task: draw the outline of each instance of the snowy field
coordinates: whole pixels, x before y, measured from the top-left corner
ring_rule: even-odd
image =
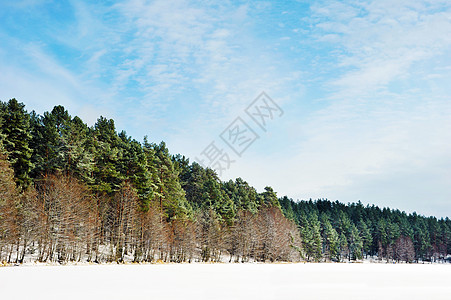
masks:
[[[90,265],[68,266],[25,266],[0,268],[0,299],[160,299],[379,299],[451,299],[451,265],[432,264],[337,264],[299,264],[173,264],[151,265]]]

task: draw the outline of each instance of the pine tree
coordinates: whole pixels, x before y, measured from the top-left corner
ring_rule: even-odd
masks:
[[[295,214],[292,207],[291,203],[293,201],[286,196],[283,197],[279,199],[279,201],[280,204],[283,212],[285,216],[287,219],[295,221],[296,219]]]
[[[385,256],[388,260],[389,250],[390,239],[389,234],[389,226],[384,218],[381,218],[378,223],[377,226],[376,239],[378,246],[378,257],[382,260]]]
[[[119,162],[119,156],[120,152],[119,145],[120,142],[115,129],[114,120],[107,120],[106,118],[100,117],[94,127],[93,136],[91,137],[94,154],[93,181],[92,188],[95,192],[111,194],[119,189],[124,177],[117,169]]]
[[[42,122],[42,117],[33,110],[30,114],[30,130],[32,137],[30,141],[29,145],[33,150],[31,160],[33,167],[30,173],[31,177],[35,179],[46,176],[46,167],[47,163],[48,147],[47,138],[45,135],[45,128]]]
[[[308,260],[312,259],[316,261],[320,260],[322,256],[322,242],[320,228],[320,223],[316,214],[311,214],[307,217],[303,216],[300,219],[301,235],[304,248],[306,255]]]
[[[338,231],[341,233],[339,234],[343,233],[347,238],[349,237],[352,223],[348,215],[342,211],[339,211],[338,220]]]
[[[388,258],[395,259],[395,253],[394,249],[396,241],[397,241],[400,236],[400,229],[398,224],[394,222],[390,222],[389,224],[388,222],[388,228],[389,250],[387,254]]]
[[[294,201],[286,196],[278,199],[275,191],[268,187],[260,194],[242,178],[221,182],[214,170],[204,168],[181,155],[171,155],[165,144],[150,144],[145,137],[142,145],[124,132],[117,133],[113,121],[101,117],[91,129],[78,117],[72,118],[63,106],[56,106],[41,117],[34,112],[27,114],[24,105],[12,98],[8,103],[0,102],[0,260],[23,262],[26,253],[33,252],[39,261],[57,260],[62,262],[87,258],[98,261],[111,260],[123,261],[130,256],[135,261],[152,261],[157,257],[166,261],[182,262],[196,258],[198,248],[201,252],[197,258],[206,261],[220,261],[222,253],[229,251],[230,260],[245,261],[252,259],[264,261],[293,260],[293,251],[313,261],[319,261],[323,257],[330,260],[359,259],[368,254],[400,261],[444,261],[451,252],[451,220],[426,217],[375,206],[364,206],[360,203],[345,204],[324,199],[304,201]],[[112,248],[111,256],[103,258],[98,249]]]
[[[89,129],[85,123],[77,116],[71,120],[69,129],[67,135],[63,137],[67,150],[64,154],[64,169],[66,174],[71,175],[79,179],[88,184],[93,184],[93,179],[91,176],[94,166],[94,162],[93,149],[88,148]]]
[[[204,184],[208,177],[207,172],[204,168],[194,161],[189,167],[189,171],[182,175],[181,182],[182,186],[186,193],[186,199],[193,207],[198,208],[204,205],[203,202]]]
[[[264,192],[261,194],[262,198],[262,205],[268,207],[276,207],[280,208],[280,204],[278,200],[277,196],[273,189],[271,187],[267,186],[266,188],[265,186],[265,192]]]
[[[137,141],[127,137],[125,132],[123,131],[119,134],[120,142],[119,146],[120,152],[117,170],[121,173],[122,177],[129,181],[137,191],[141,203],[141,207],[145,210],[147,210],[151,201],[154,197],[153,193],[151,175],[147,167],[147,159],[143,149]]]
[[[235,201],[234,202],[237,209],[242,209],[251,211],[252,213],[256,213],[259,207],[257,191],[241,178],[237,178],[234,183],[236,190],[236,196],[230,198]]]
[[[93,165],[93,157],[91,152],[86,147],[88,132],[88,127],[84,124],[80,118],[76,117],[72,119],[67,110],[62,106],[55,106],[51,112],[45,112],[43,118],[34,112],[30,113],[31,121],[31,130],[33,137],[30,144],[33,149],[33,154],[31,158],[34,165],[32,174],[34,178],[45,177],[51,174],[62,173],[66,175],[73,175],[88,183],[93,183],[89,180]]]
[[[426,223],[423,218],[419,218],[415,220],[414,231],[415,231],[414,238],[414,244],[416,256],[416,260],[428,261],[430,258],[429,259],[428,254],[430,247],[430,240],[429,233],[427,229]]]
[[[0,101],[0,148],[3,153],[5,151],[3,147],[3,143],[4,143],[5,136],[2,132],[3,124],[4,123],[3,114],[4,114],[6,110],[5,109],[6,104]]]
[[[312,232],[312,255],[316,261],[320,260],[322,256],[322,240],[320,232],[320,223],[316,214],[311,214],[309,220],[310,229]]]
[[[165,143],[161,142],[159,145],[153,144],[152,146],[155,151],[155,159],[154,163],[156,166],[156,172],[159,180],[156,182],[157,196],[161,212],[170,220],[175,218],[178,219],[183,219],[187,217],[191,214],[191,206],[186,200],[185,193],[180,184],[178,175],[175,171],[171,157]]]
[[[367,225],[361,218],[358,224],[358,228],[360,236],[363,246],[363,251],[366,256],[367,256],[371,248],[371,246],[373,241],[371,233],[368,226]]]
[[[31,139],[30,128],[30,119],[24,107],[24,105],[13,98],[6,105],[2,105],[3,124],[1,128],[1,132],[4,136],[4,147],[8,155],[8,159],[14,171],[16,183],[22,190],[31,184],[30,172],[33,166],[31,160],[32,150],[29,145]]]
[[[341,260],[345,257],[347,257],[349,253],[348,242],[346,236],[343,234],[345,233],[340,233],[338,244],[339,244],[339,252],[340,260]]]
[[[332,260],[339,259],[339,241],[339,237],[337,232],[336,231],[332,226],[328,219],[324,219],[322,223],[324,230],[323,228],[323,233],[322,237],[324,245],[325,245],[324,250],[325,256],[330,259]]]
[[[349,253],[349,260],[353,259],[354,260],[358,259],[362,259],[363,255],[362,254],[363,243],[360,237],[359,231],[358,231],[357,227],[353,224],[352,223],[348,241]]]

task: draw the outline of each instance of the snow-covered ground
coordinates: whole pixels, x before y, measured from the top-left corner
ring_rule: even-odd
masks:
[[[451,299],[451,264],[344,264],[334,263],[308,264],[298,263],[296,264],[188,264],[134,265],[90,265],[68,266],[25,266],[0,268],[0,299],[151,299],[308,299]]]

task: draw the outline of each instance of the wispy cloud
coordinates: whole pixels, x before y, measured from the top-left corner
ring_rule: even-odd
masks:
[[[430,190],[438,207],[451,199],[450,177],[451,161],[451,88],[448,81],[451,76],[451,9],[449,1],[439,0],[408,1],[322,1],[309,4],[304,1],[264,2],[245,1],[231,2],[162,1],[124,0],[113,3],[80,1],[59,2],[29,0],[0,5],[0,34],[0,96],[4,101],[14,96],[25,102],[30,109],[49,110],[53,105],[62,104],[92,124],[99,114],[114,118],[119,129],[125,129],[137,139],[148,133],[152,141],[166,140],[172,152],[181,152],[194,159],[263,89],[285,109],[285,115],[247,151],[244,157],[227,172],[224,179],[240,176],[260,188],[271,183],[279,192],[296,198],[327,197],[334,199],[381,203],[406,209],[418,207]]]
[[[372,1],[368,2],[351,3],[333,2],[324,5],[317,5],[313,7],[313,22],[318,30],[319,40],[335,43],[337,67],[348,68],[335,82],[340,92],[352,93],[353,96],[371,95],[375,90],[386,89],[390,83],[396,80],[408,80],[418,75],[418,70],[414,70],[417,63],[444,55],[448,55],[451,41],[448,37],[451,33],[451,13],[449,3],[442,1],[417,1],[413,3],[409,1]]]
[[[230,171],[230,177],[243,176],[261,189],[270,183],[280,192],[299,199],[326,197],[333,200],[338,199],[345,202],[361,200],[365,203],[374,203],[384,206],[395,206],[405,210],[443,216],[450,215],[449,204],[451,200],[451,143],[451,88],[443,81],[451,76],[449,68],[451,64],[451,42],[448,38],[451,27],[451,8],[447,2],[419,3],[413,5],[408,1],[398,1],[394,8],[390,3],[378,1],[357,3],[327,2],[311,6],[311,15],[302,21],[311,26],[312,30],[295,30],[309,37],[309,46],[321,49],[319,70],[313,67],[312,81],[306,81],[307,89],[319,90],[321,105],[315,105],[315,98],[304,98],[291,94],[292,99],[296,99],[295,111],[288,111],[283,127],[286,132],[276,132],[286,140],[279,140],[267,135],[257,148],[278,142],[278,147],[269,153],[261,152],[256,149]],[[318,106],[306,116],[300,109],[305,101],[309,107]],[[326,75],[319,76],[313,72],[321,72]]]
[[[448,78],[451,74],[448,69],[441,67],[451,65],[450,49],[451,9],[447,2],[425,2],[412,5],[410,1],[397,1],[395,5],[382,1],[353,3],[330,2],[313,5],[309,22],[314,25],[313,38],[330,49],[327,53],[333,59],[326,67],[334,70],[327,79],[320,81],[325,92],[323,100],[329,103],[298,125],[299,130],[292,138],[299,137],[299,132],[303,133],[303,141],[297,144],[297,150],[281,156],[290,157],[276,162],[248,176],[255,178],[257,172],[272,177],[268,182],[278,182],[280,189],[300,198],[327,197],[344,201],[363,201],[396,206],[412,211],[417,207],[425,213],[438,213],[423,203],[442,202],[441,209],[447,209],[443,203],[448,203],[448,209],[439,215],[450,215],[451,188],[447,182],[451,182],[450,168],[451,164],[451,107],[450,88],[439,78]]]

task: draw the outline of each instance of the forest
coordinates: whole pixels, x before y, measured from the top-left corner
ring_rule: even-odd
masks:
[[[448,217],[440,219],[373,205],[364,206],[361,202],[345,204],[324,199],[295,201],[287,196],[279,197],[270,186],[259,192],[241,178],[222,182],[214,171],[189,160],[181,154],[171,154],[164,142],[154,144],[146,136],[141,143],[127,135],[125,131],[117,132],[114,121],[100,116],[94,126],[89,126],[76,116],[72,117],[63,106],[55,106],[52,111],[39,115],[34,111],[28,112],[24,104],[14,99],[0,103],[0,262],[8,263],[39,262],[186,262],[206,262],[345,261],[359,261],[368,257],[385,262],[446,262],[451,254],[451,222]]]

